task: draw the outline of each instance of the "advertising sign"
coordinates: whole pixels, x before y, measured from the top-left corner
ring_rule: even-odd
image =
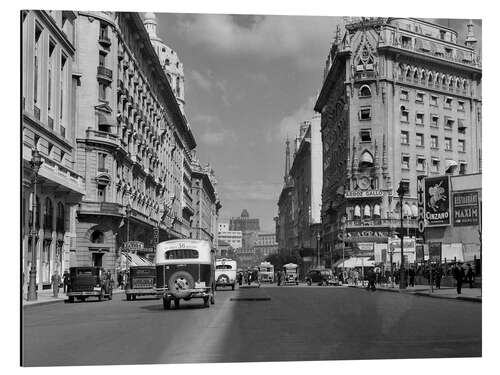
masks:
[[[446,226],[451,224],[450,203],[450,180],[449,176],[441,176],[437,177],[425,178],[425,218],[428,226]]]
[[[353,190],[349,191],[345,191],[344,195],[346,199],[359,198],[382,197],[383,195],[383,191],[379,190],[357,190],[351,191]]]
[[[440,264],[442,257],[442,243],[440,242],[430,242],[429,245],[429,260],[432,262],[439,262]]]
[[[418,213],[417,226],[417,230],[419,237],[424,238],[425,232],[425,191],[424,182],[425,176],[421,175],[417,177],[417,195]]]
[[[124,243],[124,248],[128,251],[142,251],[144,248],[144,243],[139,241],[129,241]]]
[[[461,192],[453,193],[453,226],[470,226],[479,225],[479,195],[477,191],[473,191],[471,192]]]
[[[417,244],[416,247],[416,261],[419,262],[423,262],[424,260],[424,248],[423,244]]]

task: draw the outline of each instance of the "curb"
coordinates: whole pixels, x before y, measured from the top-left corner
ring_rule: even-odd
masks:
[[[406,290],[401,291],[398,289],[376,289],[376,291],[380,291],[394,293],[399,293],[418,296],[425,297],[440,299],[452,300],[456,300],[469,302],[482,303],[482,298],[475,297],[459,296],[455,297],[449,296],[435,295],[428,293],[416,291],[404,291]],[[350,286],[349,287],[357,289],[365,289],[364,287]]]
[[[58,299],[43,301],[38,302],[34,303],[26,304],[23,303],[23,309],[26,308],[28,308],[36,306],[46,305],[56,303],[65,302],[68,300],[65,298],[63,299]],[[115,291],[113,291],[113,295],[118,294],[124,294],[125,292],[125,290],[120,290],[122,289]]]

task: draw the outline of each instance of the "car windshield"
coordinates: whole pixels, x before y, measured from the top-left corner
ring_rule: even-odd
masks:
[[[97,274],[97,270],[89,269],[77,269],[76,271],[76,275],[81,276],[87,275],[89,276]]]
[[[217,264],[216,269],[232,269],[232,266],[230,265],[218,265]]]

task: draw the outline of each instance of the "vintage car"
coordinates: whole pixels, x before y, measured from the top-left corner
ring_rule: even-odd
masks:
[[[137,296],[145,296],[149,295],[158,296],[155,289],[156,279],[156,269],[153,265],[151,266],[131,266],[129,269],[129,277],[127,281],[125,292],[127,301],[135,300]]]
[[[293,284],[297,285],[299,284],[298,273],[298,265],[293,263],[288,263],[283,266],[283,278],[282,283],[285,285],[289,284]]]
[[[330,269],[312,269],[308,271],[305,277],[305,281],[310,287],[312,284],[316,284],[324,286],[329,285],[339,285],[338,278],[333,273]]]
[[[112,281],[106,275],[102,267],[86,266],[88,267],[70,267],[69,271],[70,279],[67,294],[70,303],[74,302],[75,298],[84,302],[88,297],[97,297],[100,302],[104,298],[112,299],[113,288]]]
[[[274,281],[274,266],[269,262],[262,262],[259,266],[259,278],[260,282],[264,283],[268,282],[269,283],[273,283]]]
[[[176,309],[179,308],[181,299],[186,301],[196,298],[201,298],[205,307],[209,307],[209,302],[214,305],[215,301],[215,252],[208,241],[191,239],[181,239],[161,242],[157,245],[156,254],[156,292],[161,295],[164,309],[169,310],[173,301]]]
[[[235,288],[236,280],[237,276],[236,272],[237,268],[237,261],[225,258],[220,259],[216,259],[216,266],[215,273],[216,287],[231,287],[233,291]]]

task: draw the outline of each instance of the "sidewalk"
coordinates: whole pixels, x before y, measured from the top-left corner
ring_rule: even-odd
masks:
[[[23,293],[23,307],[35,305],[40,305],[54,303],[58,302],[62,302],[68,299],[65,293],[62,293],[63,289],[61,287],[59,294],[57,298],[53,297],[52,289],[45,289],[38,293],[37,300],[33,301],[26,301],[26,293]],[[121,294],[126,291],[118,288],[114,288],[113,291],[113,296],[116,294]]]
[[[376,285],[377,291],[382,291],[400,293],[404,293],[434,298],[449,299],[477,302],[482,303],[481,288],[470,288],[467,286],[462,288],[461,295],[457,294],[456,288],[448,287],[442,287],[439,289],[434,288],[432,293],[429,285],[416,285],[413,287],[409,287],[406,289],[400,290],[397,284],[392,289],[391,285],[385,286],[387,285]],[[364,288],[367,286],[361,286],[359,283],[357,286],[349,284],[348,287],[359,288]]]

